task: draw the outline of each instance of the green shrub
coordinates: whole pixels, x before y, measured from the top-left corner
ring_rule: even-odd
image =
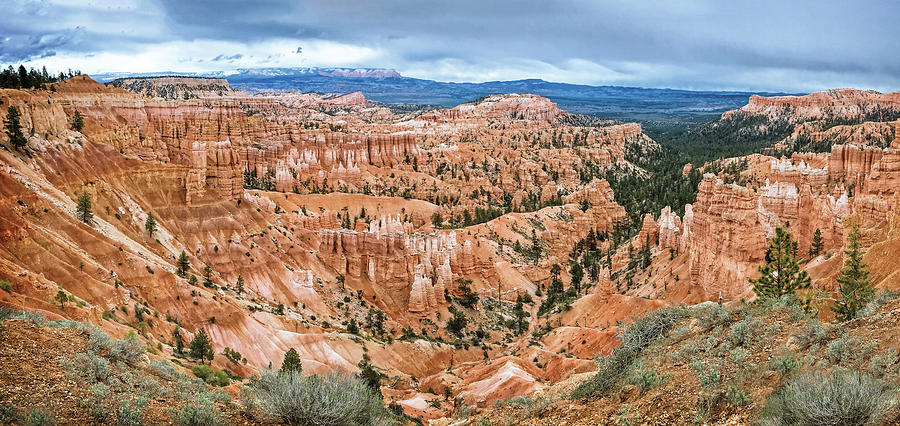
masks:
[[[124,339],[119,339],[112,343],[109,353],[110,359],[117,361],[123,361],[132,366],[136,365],[144,358],[145,348],[135,337],[129,337]]]
[[[730,403],[737,406],[743,406],[747,405],[751,402],[751,398],[748,392],[742,389],[732,386],[727,387],[727,397]]]
[[[35,409],[30,412],[25,418],[24,423],[27,426],[48,426],[55,425],[56,421],[53,415],[48,411],[44,409]]]
[[[896,292],[889,290],[884,290],[876,295],[863,309],[858,312],[857,317],[865,317],[873,314],[882,306],[887,303],[900,297],[900,292]]]
[[[712,304],[698,309],[695,315],[696,315],[697,322],[704,331],[709,331],[716,327],[724,324],[730,321],[730,313],[727,307],[716,304]]]
[[[195,404],[187,404],[180,409],[174,409],[170,411],[173,423],[179,426],[212,426],[222,424],[221,420],[213,405],[207,401]]]
[[[139,426],[143,424],[143,408],[147,401],[144,397],[138,397],[133,402],[127,400],[123,402],[118,411],[118,415],[115,424],[119,426]]]
[[[645,315],[634,320],[631,324],[627,325],[621,335],[622,343],[607,356],[598,359],[598,371],[594,376],[578,385],[573,391],[571,397],[576,398],[583,398],[601,394],[605,394],[614,389],[628,373],[630,369],[643,350],[659,338],[664,337],[675,324],[684,314],[684,308],[663,308]]]
[[[846,334],[829,343],[827,347],[826,357],[834,364],[848,364],[857,361],[867,360],[877,346],[877,342],[870,342],[866,343],[855,337]]]
[[[878,424],[884,414],[892,407],[894,391],[888,384],[858,372],[837,369],[827,376],[815,375],[803,375],[792,380],[768,399],[761,416],[761,425],[857,425]]]
[[[70,320],[55,320],[44,323],[44,326],[51,328],[81,328],[84,326],[81,322]]]
[[[881,377],[888,374],[894,374],[898,372],[898,358],[897,351],[893,348],[888,348],[880,354],[872,359],[872,365],[871,369],[873,374],[877,377]]]
[[[75,354],[75,363],[80,372],[81,377],[87,378],[89,382],[102,382],[106,380],[109,374],[109,362],[105,359],[93,354],[83,353]]]
[[[9,293],[12,293],[12,288],[13,288],[12,284],[9,281],[5,280],[4,281],[0,281],[0,289],[1,289]]]
[[[253,379],[245,388],[243,394],[245,405],[253,411],[258,412],[271,421],[312,426],[344,424],[363,425],[384,425],[391,424],[393,419],[380,400],[365,383],[354,377],[334,373],[324,376],[313,375],[304,377],[301,373],[293,372],[267,372],[257,379]]]
[[[721,376],[718,367],[714,365],[707,367],[707,370],[699,374],[699,380],[703,387],[707,388],[711,388],[719,384],[721,380]]]
[[[736,323],[731,326],[731,332],[729,337],[732,343],[736,346],[743,346],[752,343],[752,334],[757,325],[752,321],[752,317],[749,316],[741,321]]]
[[[800,366],[794,354],[788,354],[783,356],[777,357],[772,361],[771,365],[771,369],[778,372],[783,375],[786,375],[798,370]]]
[[[16,319],[28,321],[37,326],[42,326],[45,324],[46,320],[45,316],[39,312],[25,311],[19,311],[10,319]]]
[[[8,402],[2,402],[0,405],[0,424],[12,424],[17,422],[20,416],[20,414],[18,410],[15,406]]]
[[[642,393],[658,385],[662,382],[662,376],[654,370],[650,369],[636,369],[631,376],[630,383],[638,387]]]
[[[171,363],[165,360],[154,360],[149,363],[150,369],[159,375],[165,376],[168,379],[178,377],[178,373],[172,365]]]
[[[193,366],[191,370],[198,378],[202,379],[208,384],[221,387],[230,384],[230,378],[223,370],[215,370],[211,367],[207,365],[202,364]]]
[[[730,355],[730,359],[734,362],[739,364],[744,362],[750,353],[747,349],[738,347],[731,350]]]
[[[108,335],[97,327],[90,327],[87,329],[88,333],[88,350],[91,352],[110,351],[112,347],[111,340]]]
[[[95,421],[102,424],[108,423],[110,419],[110,414],[106,407],[105,400],[111,395],[110,387],[103,383],[96,383],[89,388],[91,392],[91,396],[82,401],[82,406],[89,408]]]
[[[799,346],[803,348],[807,348],[813,345],[823,343],[828,339],[824,328],[818,320],[814,319],[808,322],[806,327],[800,332],[793,335],[794,338]]]

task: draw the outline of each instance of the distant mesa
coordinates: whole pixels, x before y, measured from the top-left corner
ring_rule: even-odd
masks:
[[[149,97],[154,97],[168,99],[186,99],[233,96],[242,93],[233,89],[225,79],[220,78],[185,76],[149,76],[147,77],[119,78],[109,82],[109,86],[120,88]]]

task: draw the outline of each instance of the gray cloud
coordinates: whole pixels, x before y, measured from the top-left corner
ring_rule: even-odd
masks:
[[[458,0],[453,2],[324,0],[291,1],[271,0],[248,2],[233,0],[137,0],[137,7],[114,8],[61,6],[48,2],[17,0],[12,14],[0,18],[0,54],[3,63],[38,58],[56,53],[58,61],[67,52],[127,55],[131,52],[147,52],[165,45],[172,49],[203,42],[222,51],[203,51],[189,58],[160,66],[165,68],[214,63],[246,66],[295,65],[347,65],[388,67],[418,77],[459,81],[530,77],[590,84],[616,84],[711,89],[816,90],[845,85],[891,91],[900,88],[900,56],[895,54],[900,28],[895,22],[900,3],[892,1],[843,2],[834,0],[723,2],[712,0],[623,2]],[[328,50],[335,46],[357,49],[329,56]]]

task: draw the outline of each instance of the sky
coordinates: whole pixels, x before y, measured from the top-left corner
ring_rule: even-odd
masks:
[[[477,0],[430,1],[322,0],[193,1],[189,0],[5,0],[0,21],[0,65],[46,66],[51,72],[73,68],[87,73],[168,71],[199,72],[265,67],[375,67],[395,69],[405,76],[443,81],[472,82],[534,78],[566,83],[694,89],[809,92],[843,86],[887,92],[900,90],[900,24],[900,1],[761,0],[753,1],[692,0],[628,1],[525,0],[507,1]]]

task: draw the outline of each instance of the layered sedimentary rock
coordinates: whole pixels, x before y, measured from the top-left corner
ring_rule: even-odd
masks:
[[[189,99],[193,97],[204,98],[241,95],[238,91],[233,90],[225,79],[217,78],[189,77],[174,77],[165,76],[161,77],[121,78],[107,83],[111,86],[120,88],[149,97],[156,97],[168,99]]]

